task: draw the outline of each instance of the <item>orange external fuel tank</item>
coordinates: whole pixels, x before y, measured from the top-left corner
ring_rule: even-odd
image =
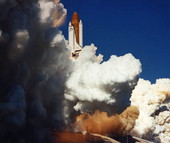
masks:
[[[74,12],[73,16],[72,14],[72,18],[71,22],[74,28],[76,37],[76,41],[79,45],[79,24],[80,20],[78,15],[77,12]]]

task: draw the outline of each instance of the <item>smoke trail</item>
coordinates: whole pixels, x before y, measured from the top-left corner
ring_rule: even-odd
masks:
[[[156,142],[167,143],[170,141],[170,130],[169,132],[170,124],[169,126],[170,118],[170,79],[158,79],[155,84],[152,84],[148,81],[146,81],[142,79],[140,79],[137,85],[133,91],[131,99],[130,99],[132,103],[131,104],[136,106],[139,108],[140,114],[140,115],[137,121],[136,120],[136,125],[132,133],[144,138],[148,139],[153,140]]]

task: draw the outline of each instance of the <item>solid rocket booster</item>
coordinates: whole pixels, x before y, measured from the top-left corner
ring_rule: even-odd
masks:
[[[82,48],[83,46],[83,25],[81,20],[80,19],[79,26],[79,44]]]

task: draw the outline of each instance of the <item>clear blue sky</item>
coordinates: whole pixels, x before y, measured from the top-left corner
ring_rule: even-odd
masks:
[[[131,53],[137,58],[141,60],[143,73],[139,76],[154,83],[157,78],[170,78],[170,0],[61,0],[67,10],[67,17],[65,23],[60,27],[67,40],[68,38],[68,24],[74,11],[78,13],[80,18],[83,22],[84,28],[84,45],[88,45],[94,43],[98,49],[98,53],[104,54],[104,59],[107,61],[112,54],[120,56],[127,53]]]

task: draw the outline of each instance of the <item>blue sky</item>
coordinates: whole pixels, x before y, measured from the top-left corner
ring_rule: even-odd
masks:
[[[84,45],[89,45],[93,43],[98,47],[98,53],[104,54],[104,60],[108,60],[111,55],[115,55],[119,56],[123,55],[127,53],[132,53],[135,57],[141,61],[142,65],[142,72],[140,77],[151,81],[153,84],[157,78],[170,78],[170,0],[61,0],[67,10],[67,17],[65,23],[60,27],[67,40],[68,36],[68,24],[74,11],[78,13],[80,18],[83,22],[84,30]]]

